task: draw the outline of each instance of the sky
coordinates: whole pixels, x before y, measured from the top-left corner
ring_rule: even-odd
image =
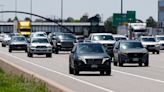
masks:
[[[80,19],[81,16],[85,14],[88,14],[89,17],[91,17],[97,14],[100,14],[103,20],[104,21],[113,15],[113,13],[120,13],[121,1],[122,0],[63,0],[63,18],[65,19],[68,17],[72,17],[75,19]],[[148,16],[152,16],[155,20],[157,20],[158,12],[158,0],[123,0],[123,11],[125,14],[127,10],[131,10],[136,11],[136,15],[137,19],[140,19],[144,21],[150,17]],[[40,15],[46,17],[51,17],[51,18],[55,16],[55,18],[61,18],[61,0],[32,0],[32,13]],[[17,10],[20,11],[30,12],[30,8],[31,0],[0,0],[0,10],[15,10],[15,1],[17,1]],[[15,14],[0,14],[0,19],[6,20],[9,18],[14,18],[15,16]],[[24,19],[25,16],[31,17],[27,15],[18,14],[18,18],[20,19]],[[32,18],[35,19],[35,17]]]

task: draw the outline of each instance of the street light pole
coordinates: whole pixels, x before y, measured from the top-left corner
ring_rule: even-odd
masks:
[[[17,11],[17,4],[17,0],[15,0],[15,11]],[[17,12],[15,13],[15,17],[17,17]]]
[[[32,0],[30,2],[30,10],[31,14],[30,18],[31,16],[31,22],[32,20],[32,3],[33,5]]]
[[[121,0],[121,24],[122,26],[123,18],[123,16],[122,18],[123,14],[123,0]]]
[[[62,30],[63,22],[63,0],[61,0],[61,31],[64,31]]]
[[[1,9],[1,11],[3,11],[4,5],[0,5]],[[3,20],[3,12],[1,16],[2,18],[2,22]]]

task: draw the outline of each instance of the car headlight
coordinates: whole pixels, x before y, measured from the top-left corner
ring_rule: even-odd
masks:
[[[47,48],[52,48],[52,46],[47,46]]]
[[[108,60],[110,60],[110,58],[103,58],[102,64],[103,64]]]
[[[34,46],[30,46],[30,48],[37,48]]]
[[[86,64],[87,64],[86,60],[84,58],[80,57],[76,58],[79,60],[77,61],[82,61]]]
[[[122,52],[121,55],[127,56],[128,53],[124,52]]]
[[[157,47],[158,47],[161,45],[159,44],[154,45]]]

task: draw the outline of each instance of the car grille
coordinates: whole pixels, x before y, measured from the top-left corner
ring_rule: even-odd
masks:
[[[73,42],[61,42],[61,45],[65,47],[73,47],[74,43],[73,45]]]
[[[113,49],[114,45],[115,44],[103,44],[105,48],[106,47],[108,49]]]
[[[86,63],[89,64],[102,64],[102,59],[86,59]]]
[[[128,57],[136,58],[140,58],[143,57],[144,53],[128,53]]]
[[[35,48],[48,48],[45,46],[38,46]]]
[[[155,45],[147,45],[147,47],[155,47]]]

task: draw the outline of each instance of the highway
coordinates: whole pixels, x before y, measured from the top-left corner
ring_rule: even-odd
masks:
[[[112,65],[112,72],[111,76],[103,75],[104,76],[99,75],[99,72],[80,72],[80,75],[77,76],[69,74],[68,67],[68,62],[69,52],[61,52],[58,54],[53,54],[52,58],[47,58],[43,55],[44,56],[38,56],[36,55],[32,58],[27,57],[27,53],[26,53],[22,51],[14,51],[11,53],[8,52],[8,47],[4,48],[0,47],[0,58],[2,58],[17,65],[44,77],[49,78],[52,82],[56,82],[76,92],[164,92],[164,58],[163,60],[164,55],[164,51],[163,51],[158,55],[156,54],[154,55],[150,53],[150,63],[149,67],[138,67],[138,64],[134,65],[126,65],[123,67],[117,67]]]

